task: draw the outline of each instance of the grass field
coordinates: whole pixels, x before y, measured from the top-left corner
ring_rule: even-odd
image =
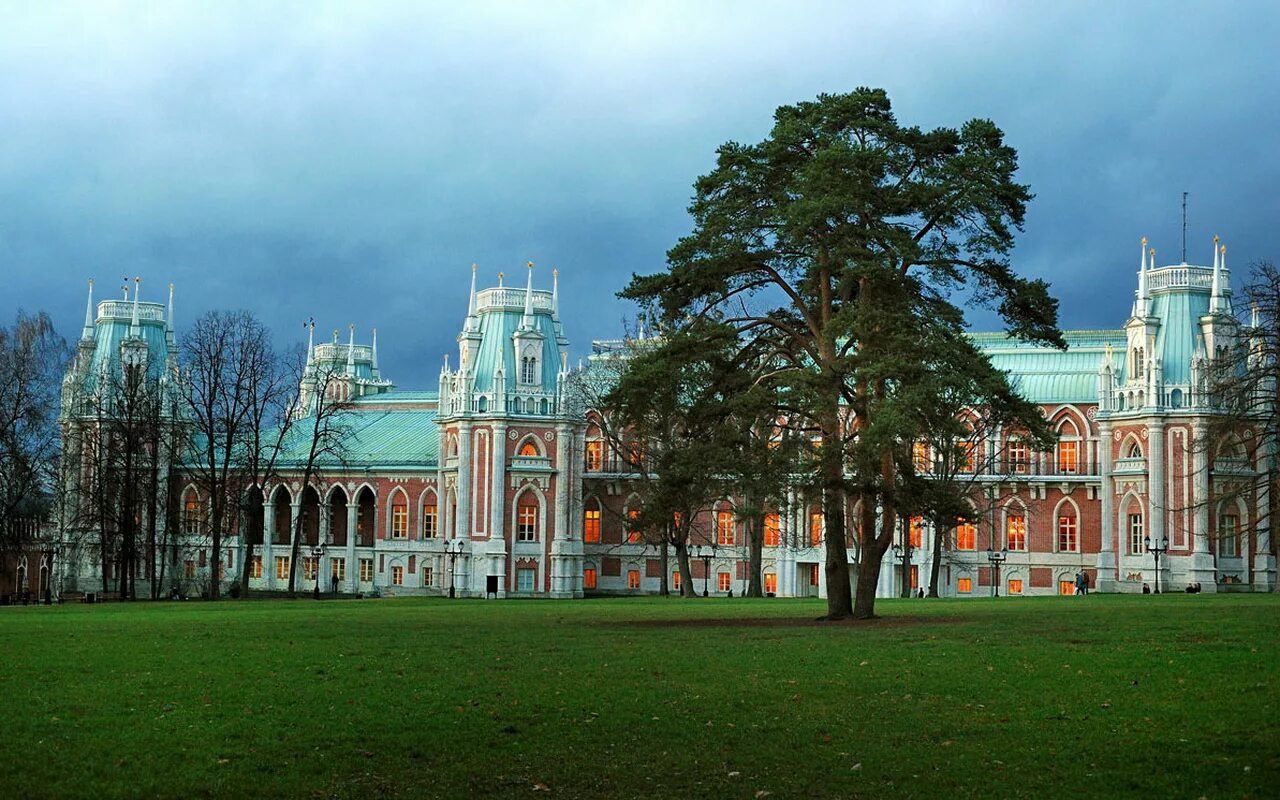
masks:
[[[0,699],[6,712],[0,735],[0,797],[631,797],[674,798],[1120,796],[1199,798],[1280,796],[1280,597],[1276,596],[1169,596],[881,601],[879,622],[830,626],[810,622],[822,609],[816,601],[623,599],[570,602],[406,600],[183,603],[0,609]]]

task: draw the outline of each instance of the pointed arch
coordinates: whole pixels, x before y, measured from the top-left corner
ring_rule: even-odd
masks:
[[[420,534],[422,539],[429,539],[438,538],[442,531],[439,502],[438,496],[435,487],[427,486],[420,493],[418,503],[418,513]]]
[[[1013,494],[1001,505],[1002,531],[1001,540],[994,549],[999,549],[1003,548],[1014,552],[1026,552],[1028,548],[1028,523],[1029,519],[1027,504],[1019,497]]]
[[[1140,555],[1145,552],[1143,540],[1146,534],[1146,511],[1145,504],[1136,491],[1131,489],[1121,499],[1116,508],[1117,520],[1116,528],[1120,533],[1121,544],[1124,552],[1130,555]]]
[[[364,483],[355,491],[356,517],[356,529],[357,545],[363,547],[373,547],[376,529],[376,491],[370,484]]]
[[[1121,458],[1141,458],[1145,457],[1144,450],[1138,436],[1134,433],[1130,432],[1122,440],[1119,452]]]
[[[402,486],[395,486],[386,496],[384,512],[384,522],[383,539],[406,540],[410,538],[409,515],[409,498]]]
[[[514,451],[517,457],[527,457],[545,458],[546,454],[541,441],[540,437],[533,433],[530,433],[520,439]]]
[[[320,512],[320,495],[315,486],[308,484],[300,493],[299,513],[301,517],[302,527],[302,541],[306,546],[314,547],[319,544]]]
[[[1054,529],[1053,551],[1061,553],[1079,553],[1081,549],[1081,515],[1079,507],[1075,500],[1069,496],[1065,496],[1056,504],[1051,518]]]
[[[1239,496],[1224,497],[1217,505],[1217,513],[1213,521],[1215,533],[1215,554],[1221,558],[1247,557],[1252,551],[1253,543],[1249,533],[1251,529],[1249,520],[1248,507],[1243,498]]]
[[[602,519],[603,505],[597,496],[593,493],[586,498],[583,505],[582,540],[585,544],[598,544],[602,542],[602,532],[603,528]]]
[[[292,540],[291,536],[292,516],[292,492],[282,481],[271,493],[271,507],[274,521],[272,535],[275,544],[290,544]]]
[[[204,527],[205,508],[198,491],[194,484],[189,483],[183,490],[181,494],[182,520],[182,533],[191,536],[197,536],[203,533]]]
[[[511,516],[511,541],[519,543],[538,542],[544,539],[546,528],[546,497],[536,485],[528,484],[512,499]]]
[[[330,543],[339,546],[346,546],[348,541],[348,519],[349,497],[346,490],[341,484],[335,483],[329,490],[325,499],[326,511],[328,515],[328,526]]]

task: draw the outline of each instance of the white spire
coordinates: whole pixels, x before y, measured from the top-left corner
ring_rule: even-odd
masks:
[[[477,311],[476,278],[477,266],[474,262],[471,266],[471,279],[469,301],[469,308],[465,328],[468,332],[476,330],[478,324]]]
[[[354,367],[355,363],[354,358],[354,334],[355,326],[353,322],[349,326],[349,346],[346,366],[348,374],[354,374]]]
[[[372,329],[372,362],[371,366],[376,378],[378,370],[377,345],[377,330],[376,327]]]
[[[303,324],[308,330],[308,335],[307,356],[306,363],[309,368],[313,362],[314,344],[314,330],[315,326],[313,317]]]
[[[1144,236],[1140,242],[1140,261],[1139,280],[1133,312],[1133,316],[1141,318],[1147,316],[1147,301],[1146,280],[1147,258],[1147,240]],[[1152,254],[1152,262],[1154,265],[1154,248]]]
[[[168,339],[172,342],[175,336],[174,315],[174,293],[175,285],[171,282],[168,286],[169,292],[167,319],[166,317],[167,333]]]
[[[558,269],[553,269],[553,284],[551,305],[553,318],[555,318],[558,322],[559,316],[558,289]]]
[[[135,337],[140,335],[139,308],[138,304],[140,295],[140,287],[141,277],[135,277],[135,285],[130,328],[130,336]]]
[[[532,298],[533,286],[533,271],[534,265],[532,261],[527,262],[528,274],[525,302],[522,323],[521,327],[528,328],[533,328],[533,302]]]
[[[93,338],[94,323],[93,316],[93,287],[94,283],[93,279],[89,279],[88,284],[88,296],[85,314],[84,326],[82,336],[82,340],[89,340]]]
[[[1211,293],[1209,310],[1211,314],[1224,313],[1224,300],[1222,293],[1221,254],[1219,250],[1219,236],[1215,235],[1213,239],[1214,245]]]

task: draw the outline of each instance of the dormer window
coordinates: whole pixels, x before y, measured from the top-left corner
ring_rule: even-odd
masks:
[[[520,383],[528,385],[537,384],[537,358],[531,355],[526,355],[521,359],[520,370]]]
[[[1134,379],[1140,379],[1143,377],[1144,359],[1144,352],[1143,348],[1134,348],[1132,352],[1132,357],[1134,366],[1133,371],[1133,375]]]

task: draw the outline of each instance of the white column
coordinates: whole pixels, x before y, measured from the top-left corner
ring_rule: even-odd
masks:
[[[507,573],[507,552],[505,544],[505,465],[506,423],[497,422],[491,432],[490,496],[489,537],[486,549],[487,561],[485,576],[494,574],[502,576]],[[499,597],[505,596],[508,582],[504,577],[499,583]]]
[[[290,545],[287,552],[292,560],[292,546],[293,536],[297,533],[299,520],[301,515],[301,490],[291,504],[291,513],[289,535]],[[301,564],[295,564],[290,561],[290,572],[296,570],[295,577],[295,590],[303,590]],[[299,556],[305,552],[300,541],[299,548]],[[289,585],[286,579],[285,588]]]
[[[261,554],[265,586],[268,591],[274,589],[274,583],[273,546],[274,542],[276,509],[274,503],[269,500],[264,503],[264,516],[263,543],[261,547]]]
[[[354,498],[349,498],[347,506],[347,517],[346,574],[345,579],[346,591],[353,594],[359,591],[359,573],[355,547],[357,538],[358,505],[350,501]]]
[[[1210,482],[1208,458],[1208,433],[1206,420],[1196,420],[1193,426],[1192,450],[1193,454],[1193,495],[1192,500],[1194,511],[1192,530],[1192,548],[1188,581],[1201,584],[1203,591],[1214,591],[1216,587],[1216,571],[1208,540],[1210,523]]]
[[[1146,536],[1150,537],[1153,545],[1169,537],[1165,517],[1165,492],[1166,470],[1162,424],[1157,420],[1148,424],[1148,463],[1147,467],[1148,511]],[[1148,566],[1144,561],[1144,573],[1148,572],[1149,565],[1153,589],[1157,578],[1162,589],[1166,586],[1169,574],[1167,557],[1161,557],[1160,575],[1156,576],[1154,558]]]
[[[1097,561],[1097,591],[1104,592],[1115,591],[1117,579],[1117,556],[1114,546],[1115,522],[1114,499],[1115,492],[1113,485],[1111,455],[1112,434],[1110,422],[1099,422],[1099,436],[1097,446],[1097,454],[1100,479],[1100,505],[1101,511],[1100,550]]]
[[[470,521],[471,482],[470,478],[471,466],[471,449],[472,427],[471,422],[463,421],[459,427],[459,444],[457,486],[457,507],[454,537],[469,540],[472,528]]]

